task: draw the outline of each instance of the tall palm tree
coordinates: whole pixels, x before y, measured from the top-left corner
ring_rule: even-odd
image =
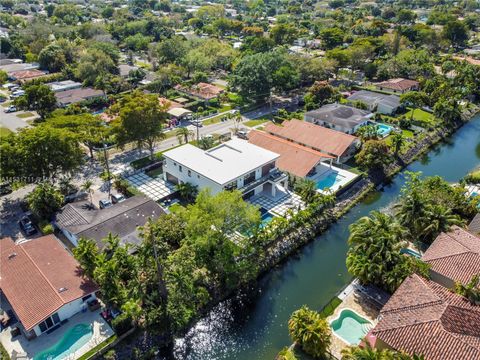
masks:
[[[312,180],[307,179],[303,179],[298,181],[297,181],[295,185],[295,190],[306,203],[310,203],[314,200],[316,195],[318,194],[317,189],[317,184]]]
[[[427,205],[416,190],[414,190],[410,193],[406,193],[402,198],[401,201],[394,206],[396,213],[397,218],[400,224],[404,226],[410,231],[410,235],[413,236],[418,233],[425,223],[425,218],[427,210]]]
[[[325,319],[321,317],[319,313],[311,310],[306,306],[304,306],[293,313],[288,323],[289,332],[292,340],[299,344],[306,353],[317,358],[322,358],[329,348],[331,341],[331,330],[329,325]]]
[[[87,180],[82,184],[81,188],[89,194],[90,202],[90,203],[93,207],[93,195],[94,191],[93,187],[93,183],[91,180]]]
[[[394,155],[397,157],[401,149],[405,143],[405,139],[402,134],[403,133],[396,133],[391,136],[391,144],[394,150]]]
[[[186,127],[181,127],[176,130],[176,135],[178,140],[180,144],[189,142],[189,139],[193,138],[194,134],[194,132]]]

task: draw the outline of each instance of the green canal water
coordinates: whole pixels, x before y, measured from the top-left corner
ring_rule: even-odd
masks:
[[[396,199],[405,180],[404,171],[396,176],[392,183],[384,187],[382,191],[373,193],[317,239],[302,249],[299,253],[262,278],[258,287],[220,304],[205,318],[198,323],[185,337],[177,341],[173,357],[177,359],[199,360],[234,359],[242,360],[273,359],[281,348],[291,343],[288,335],[287,324],[290,314],[304,304],[315,309],[321,308],[352,279],[345,268],[345,260],[347,248],[348,226],[359,218],[366,215],[372,210],[388,208]],[[407,167],[408,171],[421,171],[424,176],[440,175],[450,182],[456,182],[468,172],[480,164],[480,116],[477,116],[447,141],[435,147],[426,156]]]

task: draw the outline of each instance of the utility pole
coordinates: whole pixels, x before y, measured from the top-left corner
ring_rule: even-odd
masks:
[[[200,126],[198,125],[200,125],[199,120],[197,115],[195,115],[196,120],[195,122],[196,126],[196,130],[197,144],[198,146],[199,138],[199,130]]]

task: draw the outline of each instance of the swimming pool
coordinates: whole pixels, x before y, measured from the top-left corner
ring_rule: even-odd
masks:
[[[89,324],[82,323],[74,326],[65,333],[58,343],[34,356],[33,360],[60,360],[69,357],[78,350],[90,341],[93,335],[93,327]]]
[[[386,124],[381,123],[377,123],[376,126],[377,130],[377,133],[382,137],[384,137],[391,133],[393,129],[392,127]]]
[[[362,339],[363,339],[373,326],[371,322],[360,315],[351,309],[346,308],[341,310],[337,318],[330,322],[330,326],[334,334],[350,345],[358,345]]]
[[[268,224],[274,217],[274,215],[269,212],[265,209],[264,208],[260,208],[261,218],[261,225],[260,225],[262,228]]]
[[[417,258],[421,258],[421,254],[416,251],[413,250],[409,248],[404,248],[400,250],[401,255],[402,254],[406,254]]]
[[[329,171],[327,175],[321,177],[317,182],[317,189],[323,190],[323,189],[332,187],[344,179],[345,179],[345,177],[337,172],[331,171]]]

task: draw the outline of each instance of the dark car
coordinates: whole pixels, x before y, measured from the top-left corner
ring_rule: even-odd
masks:
[[[23,232],[28,236],[35,234],[37,231],[30,219],[26,216],[23,216],[19,222],[19,225]]]

